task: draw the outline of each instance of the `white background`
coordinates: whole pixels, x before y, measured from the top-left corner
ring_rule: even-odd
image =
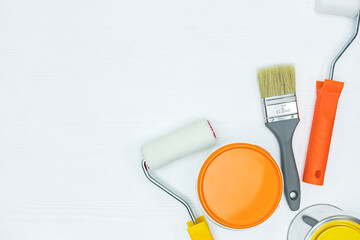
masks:
[[[143,143],[202,117],[208,118],[212,123],[218,136],[218,142],[214,148],[194,154],[157,171],[156,175],[186,197],[194,208],[196,215],[202,214],[197,204],[195,189],[196,174],[201,162],[213,149],[231,142],[247,142],[265,147],[278,162],[279,151],[276,139],[264,125],[261,102],[255,73],[259,67],[282,63],[294,63],[296,68],[298,102],[301,119],[294,136],[294,150],[300,175],[302,176],[315,98],[315,81],[327,78],[330,61],[349,36],[353,26],[353,19],[314,13],[314,0],[127,0],[53,0],[2,0],[0,4],[0,240],[50,240],[189,239],[185,224],[189,218],[183,206],[150,183],[142,173],[140,148]],[[359,106],[360,102],[360,40],[357,39],[340,61],[335,71],[335,79],[346,82],[339,105],[324,187],[314,186],[302,183],[302,208],[317,203],[331,203],[360,216]],[[288,226],[296,212],[291,212],[283,197],[279,208],[269,220],[256,228],[240,231],[225,230],[208,221],[215,239],[270,239],[285,240]]]

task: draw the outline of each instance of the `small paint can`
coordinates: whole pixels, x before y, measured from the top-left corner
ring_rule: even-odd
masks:
[[[296,215],[289,227],[287,240],[360,240],[360,220],[357,218],[346,213],[341,209],[331,205],[323,204],[317,204],[306,208]]]
[[[244,229],[253,227],[263,222],[271,216],[277,208],[282,195],[283,183],[281,172],[276,162],[268,152],[259,146],[245,143],[233,143],[221,147],[208,156],[200,168],[197,181],[196,190],[200,205],[205,215],[218,225],[230,229]]]

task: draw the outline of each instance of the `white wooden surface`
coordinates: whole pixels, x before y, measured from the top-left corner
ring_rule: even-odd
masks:
[[[52,0],[2,0],[0,4],[0,240],[51,240],[188,239],[185,223],[188,219],[185,208],[147,181],[140,167],[140,147],[145,142],[201,117],[210,119],[218,135],[217,147],[232,142],[249,142],[264,147],[279,161],[279,150],[275,138],[264,125],[256,77],[256,69],[269,64],[294,63],[297,71],[297,91],[301,120],[294,137],[294,149],[300,174],[302,176],[315,96],[315,81],[327,77],[330,60],[352,31],[353,21],[347,18],[316,14],[313,9],[313,0],[169,0],[107,0]],[[360,44],[359,38],[340,61],[335,72],[335,78],[346,82],[339,106],[324,187],[302,184],[302,208],[317,203],[331,203],[360,216],[359,160]],[[270,219],[260,226],[245,231],[228,231],[208,222],[215,239],[270,239],[285,240],[289,222],[296,213],[289,210],[283,198],[280,207]],[[197,215],[202,214],[197,204],[194,186],[199,164],[213,148],[193,155],[157,171],[157,175],[191,201]]]

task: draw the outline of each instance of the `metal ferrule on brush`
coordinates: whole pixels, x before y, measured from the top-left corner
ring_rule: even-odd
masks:
[[[292,94],[262,98],[264,108],[264,112],[265,120],[266,123],[279,121],[299,118],[296,94],[292,92]]]

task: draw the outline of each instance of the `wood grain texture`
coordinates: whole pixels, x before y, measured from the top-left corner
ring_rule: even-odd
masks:
[[[316,14],[313,9],[314,0],[226,0],[173,1],[157,0],[144,1],[138,0],[83,1],[79,0],[3,0],[0,4],[0,240],[48,240],[189,239],[186,231],[187,213],[182,206],[147,181],[140,167],[140,146],[147,141],[203,116],[211,120],[218,137],[217,147],[232,142],[249,142],[266,148],[278,162],[279,152],[276,139],[264,125],[256,74],[257,69],[271,64],[292,63],[296,69],[298,103],[301,121],[294,135],[294,151],[300,175],[302,175],[315,98],[315,81],[326,77],[330,61],[352,31],[352,19]],[[335,72],[335,78],[346,83],[340,100],[324,188],[302,184],[303,197],[301,208],[317,203],[334,204],[359,216],[360,181],[358,152],[360,128],[358,122],[360,115],[358,106],[360,87],[358,62],[360,58],[360,41],[356,41],[339,62]],[[190,201],[197,215],[201,214],[195,194],[195,180],[201,161],[214,149],[209,149],[185,158],[157,171],[156,174]],[[258,227],[244,231],[228,231],[208,222],[215,239],[272,239],[285,240],[288,224],[295,214],[289,210],[283,197],[279,208],[270,219]]]

